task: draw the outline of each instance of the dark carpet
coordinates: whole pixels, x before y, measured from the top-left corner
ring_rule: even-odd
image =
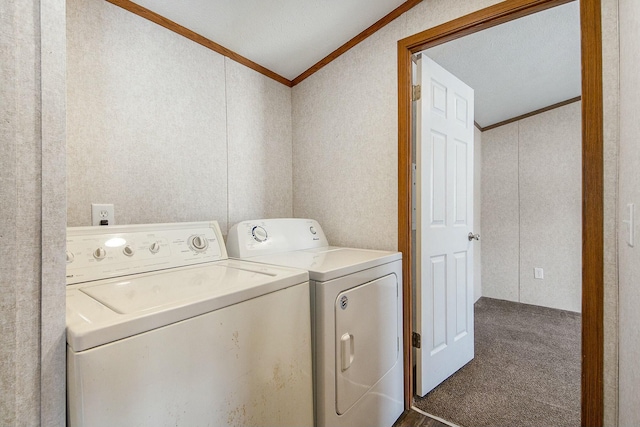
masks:
[[[423,398],[416,397],[415,405],[424,411],[463,427],[518,427],[539,426],[576,427],[580,425],[581,327],[581,315],[577,313],[481,297],[475,305],[475,355],[474,359]]]

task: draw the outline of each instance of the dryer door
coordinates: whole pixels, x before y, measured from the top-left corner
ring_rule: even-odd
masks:
[[[335,301],[336,347],[336,410],[338,414],[343,414],[390,370],[396,362],[400,353],[399,349],[397,300],[399,296],[398,281],[395,274],[388,275],[340,293]]]

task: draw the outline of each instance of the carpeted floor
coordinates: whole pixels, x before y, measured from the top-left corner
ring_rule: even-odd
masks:
[[[580,368],[581,315],[577,313],[481,297],[475,305],[475,358],[423,398],[416,398],[415,405],[424,411],[463,427],[550,426],[576,427],[580,425]]]

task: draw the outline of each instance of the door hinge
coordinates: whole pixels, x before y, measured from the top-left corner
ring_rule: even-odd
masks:
[[[421,337],[419,333],[413,332],[412,335],[412,346],[416,348],[421,348]]]
[[[422,87],[419,85],[415,85],[411,86],[411,99],[412,101],[416,101],[420,99],[420,97],[422,94]]]
[[[412,101],[415,101],[420,100],[421,96],[421,85],[413,85],[412,88]]]

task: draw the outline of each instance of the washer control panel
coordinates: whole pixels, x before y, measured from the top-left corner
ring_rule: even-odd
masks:
[[[234,225],[230,230],[227,239],[227,249],[230,256],[236,258],[245,258],[263,255],[328,246],[328,242],[318,222],[311,219],[287,218],[267,219],[244,221]]]
[[[227,259],[226,250],[218,224],[213,222],[106,226],[90,227],[71,227],[67,229],[66,261],[67,265],[67,284],[71,284],[183,266]]]

